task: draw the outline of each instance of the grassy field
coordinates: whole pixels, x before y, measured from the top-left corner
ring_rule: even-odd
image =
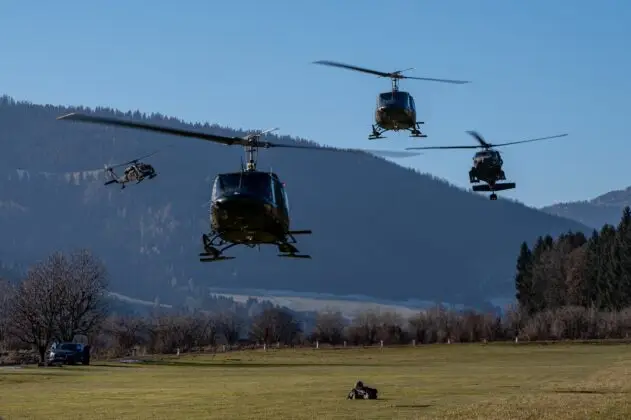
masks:
[[[0,369],[0,417],[7,419],[35,418],[42,419],[348,419],[631,419],[631,347],[627,345],[505,345],[461,345],[453,344],[392,349],[288,350],[255,350],[222,354],[154,359],[141,365],[104,363],[86,367]],[[358,378],[379,389],[380,401],[347,401],[345,396]]]

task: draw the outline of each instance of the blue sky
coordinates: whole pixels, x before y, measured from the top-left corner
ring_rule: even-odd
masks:
[[[503,148],[506,176],[517,183],[517,190],[502,194],[534,206],[593,197],[610,190],[630,186],[628,164],[631,140],[628,130],[631,90],[631,24],[631,2],[608,0],[599,1],[494,1],[348,0],[307,2],[283,0],[205,1],[200,0],[164,1],[104,0],[51,2],[41,1],[0,1],[0,92],[31,102],[111,107],[161,112],[191,121],[206,121],[239,128],[281,127],[281,133],[304,137],[327,145],[395,150],[417,145],[467,144],[473,141],[463,131],[476,128],[491,142],[502,142],[567,132],[569,137],[538,143]],[[415,67],[408,75],[471,80],[471,85],[452,85],[408,80],[400,86],[414,95],[427,139],[413,139],[402,133],[389,133],[386,140],[368,141],[376,94],[389,88],[389,80],[309,63],[329,59],[387,71]],[[427,151],[425,155],[397,161],[467,187],[472,151]]]

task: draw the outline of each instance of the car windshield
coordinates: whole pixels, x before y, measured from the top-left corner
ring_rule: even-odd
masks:
[[[218,176],[214,188],[213,197],[217,198],[224,195],[229,195],[237,193],[242,194],[249,194],[269,200],[272,199],[271,183],[269,174],[261,172],[254,172],[248,173],[242,173],[222,174]]]
[[[77,350],[77,344],[67,343],[65,344],[61,344],[63,345],[59,346],[59,349],[64,350],[74,351]]]

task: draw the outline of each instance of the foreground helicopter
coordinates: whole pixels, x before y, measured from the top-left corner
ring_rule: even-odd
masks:
[[[158,126],[152,124],[74,113],[56,118],[60,120],[71,120],[141,129],[199,139],[226,145],[240,145],[244,147],[247,155],[247,166],[238,172],[218,174],[214,179],[210,204],[210,233],[201,235],[204,252],[200,254],[200,261],[205,262],[234,259],[223,255],[224,251],[237,245],[244,245],[251,248],[265,244],[277,246],[281,257],[302,258],[312,258],[308,255],[300,254],[295,245],[295,235],[311,234],[311,230],[291,230],[287,195],[283,184],[275,173],[258,171],[256,165],[258,148],[287,148],[345,152],[365,152],[397,157],[414,156],[420,153],[397,151],[393,152],[352,149],[329,149],[315,146],[282,144],[265,141],[260,141],[260,137],[276,129],[250,134],[243,137],[227,137],[204,133]]]
[[[390,92],[385,92],[378,95],[375,113],[375,124],[372,125],[372,132],[368,137],[370,140],[382,138],[382,134],[388,131],[392,131],[407,130],[411,133],[410,137],[418,137],[423,138],[428,136],[420,132],[420,125],[425,123],[416,121],[416,110],[413,96],[407,92],[398,90],[398,83],[399,79],[410,79],[448,83],[455,84],[463,84],[470,83],[466,81],[404,76],[401,73],[405,71],[412,70],[413,68],[387,73],[331,61],[324,60],[314,62],[314,64],[318,64],[348,69],[376,75],[380,77],[389,77],[392,81],[392,88]]]
[[[494,147],[545,140],[567,136],[567,133],[558,135],[512,142],[497,144],[491,144],[486,142],[481,135],[474,131],[466,131],[479,142],[479,145],[411,147],[405,150],[449,149],[468,149],[483,148],[484,150],[475,153],[473,160],[473,166],[469,172],[470,183],[475,183],[482,182],[487,185],[474,185],[471,189],[475,192],[491,192],[490,199],[497,200],[496,191],[502,191],[516,188],[516,184],[512,182],[508,183],[497,183],[506,179],[505,174],[502,168],[503,164],[503,160],[499,151],[493,150]]]
[[[110,179],[103,185],[108,185],[116,183],[121,185],[121,189],[125,188],[127,183],[134,181],[138,184],[145,179],[152,179],[157,176],[157,173],[152,165],[140,161],[153,155],[158,152],[154,152],[127,162],[111,166],[105,166],[105,170],[108,174]],[[125,169],[123,175],[119,176],[114,172],[114,168],[120,167],[128,165]]]

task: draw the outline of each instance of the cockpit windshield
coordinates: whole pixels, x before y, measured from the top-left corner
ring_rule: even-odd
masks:
[[[405,92],[397,91],[395,92],[388,92],[380,94],[377,101],[379,106],[394,106],[404,108],[410,107],[409,98],[409,94]]]
[[[474,160],[478,161],[485,160],[494,160],[498,159],[498,155],[499,156],[497,152],[493,150],[483,150],[485,151],[480,151],[475,154],[474,159]]]
[[[269,174],[261,172],[246,172],[242,173],[221,174],[217,176],[213,188],[212,199],[214,200],[224,195],[243,194],[251,195],[268,200],[273,200],[271,180]]]

